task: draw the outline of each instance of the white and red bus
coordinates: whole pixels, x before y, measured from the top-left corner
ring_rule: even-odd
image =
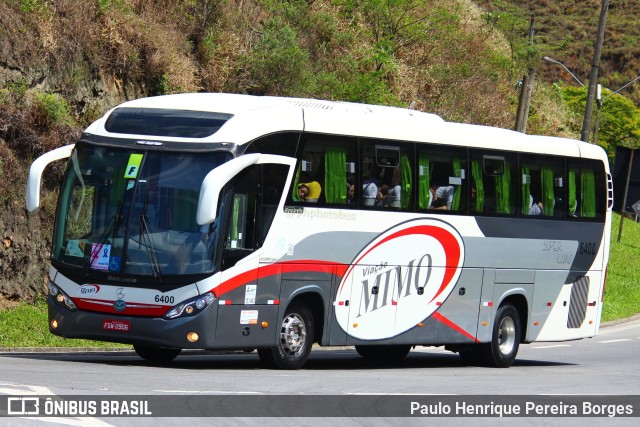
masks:
[[[363,358],[402,359],[414,346],[442,346],[459,354],[465,362],[504,367],[512,365],[521,342],[574,340],[598,334],[609,246],[612,198],[612,185],[606,154],[597,146],[574,140],[527,135],[503,129],[445,122],[438,116],[408,109],[315,100],[224,94],[182,94],[139,99],[114,108],[87,128],[77,143],[43,154],[30,168],[26,207],[31,213],[38,208],[41,174],[50,161],[69,159],[59,196],[49,275],[49,328],[54,335],[132,344],[139,356],[152,361],[170,361],[184,349],[255,349],[267,366],[290,369],[303,367],[315,342],[322,346],[353,346]]]

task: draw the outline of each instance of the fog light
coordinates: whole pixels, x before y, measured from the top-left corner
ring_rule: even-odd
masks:
[[[190,342],[194,343],[198,341],[199,339],[199,335],[195,332],[189,332],[187,335],[187,340]]]
[[[264,320],[261,324],[261,327],[264,329],[268,327],[269,325],[269,323],[265,321]]]
[[[58,324],[57,320],[53,319],[55,320],[52,320],[50,324],[51,324],[51,328],[53,329],[57,329],[58,325]]]

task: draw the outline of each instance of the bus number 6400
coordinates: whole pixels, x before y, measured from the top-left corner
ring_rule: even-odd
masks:
[[[157,295],[155,297],[155,302],[170,304],[173,304],[175,300],[175,297],[173,296]]]

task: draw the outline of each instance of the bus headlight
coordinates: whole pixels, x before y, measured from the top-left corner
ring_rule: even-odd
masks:
[[[77,307],[70,297],[57,286],[50,281],[48,285],[49,290],[49,294],[52,300],[56,302],[59,305],[63,306],[72,311],[76,311]]]
[[[166,319],[173,319],[181,317],[192,316],[197,314],[205,308],[215,301],[215,296],[211,291],[204,294],[185,301],[169,310],[163,317]]]

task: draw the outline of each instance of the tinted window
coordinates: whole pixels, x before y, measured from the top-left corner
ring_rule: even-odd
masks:
[[[414,174],[413,145],[408,143],[399,143],[383,140],[361,139],[360,147],[361,157],[361,168],[360,185],[354,189],[355,195],[359,192],[360,207],[369,208],[400,209],[405,210],[413,208],[413,188]]]
[[[114,110],[105,123],[105,129],[109,132],[113,133],[190,138],[203,138],[211,135],[218,131],[223,124],[233,115],[210,112],[166,109],[121,107]]]
[[[471,192],[470,213],[510,215],[515,213],[515,207],[517,196],[515,191],[517,178],[516,173],[516,156],[508,153],[482,152],[471,152]]]
[[[293,202],[335,205],[350,205],[353,197],[353,189],[356,166],[356,142],[354,138],[329,135],[321,135],[307,134],[303,139],[292,190],[291,197]]]
[[[522,155],[520,162],[521,196],[520,213],[525,216],[536,215],[562,218],[565,213],[565,194],[564,161],[547,156]]]
[[[421,210],[425,209],[445,211],[466,212],[467,206],[467,150],[458,148],[435,146],[419,146],[418,151],[417,165],[418,179],[418,205]]]

